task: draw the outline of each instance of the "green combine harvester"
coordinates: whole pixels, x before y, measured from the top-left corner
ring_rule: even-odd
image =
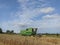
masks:
[[[28,28],[25,30],[21,30],[20,34],[26,36],[36,35],[37,31],[37,28]]]

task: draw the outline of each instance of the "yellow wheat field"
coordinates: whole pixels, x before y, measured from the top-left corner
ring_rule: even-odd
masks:
[[[30,36],[26,36],[14,35],[2,34],[0,34],[0,45],[60,45],[60,38],[49,37],[45,36],[39,37],[35,36],[37,37]]]

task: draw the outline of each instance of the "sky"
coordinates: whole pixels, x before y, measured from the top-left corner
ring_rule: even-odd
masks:
[[[60,0],[0,0],[0,28],[2,28],[4,32],[7,30],[14,30],[14,32],[19,33],[20,31],[21,30],[32,27],[33,28],[38,28],[38,31],[36,32],[41,33],[60,33]]]

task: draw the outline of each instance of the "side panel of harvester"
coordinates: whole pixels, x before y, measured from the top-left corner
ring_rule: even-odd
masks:
[[[25,30],[21,30],[21,34],[24,35],[31,35],[32,33],[32,28],[29,28]]]

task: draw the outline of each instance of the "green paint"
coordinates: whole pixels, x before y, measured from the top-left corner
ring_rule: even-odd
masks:
[[[36,32],[32,32],[32,29],[35,29],[33,28],[29,28],[25,30],[21,30],[20,34],[23,35],[24,35],[28,36],[33,34],[34,33]]]

